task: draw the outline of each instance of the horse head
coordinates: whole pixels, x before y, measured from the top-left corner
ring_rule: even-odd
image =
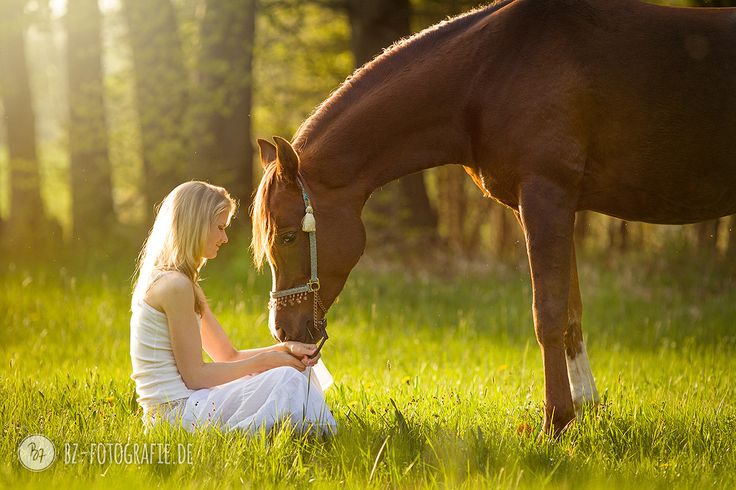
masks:
[[[365,244],[365,231],[360,216],[361,206],[351,205],[344,190],[322,186],[310,173],[311,180],[305,178],[305,164],[290,143],[282,138],[274,137],[275,145],[262,139],[258,140],[264,173],[256,193],[252,208],[253,236],[252,247],[257,267],[268,261],[272,274],[272,288],[269,306],[269,327],[274,338],[280,341],[292,340],[313,344],[326,334],[324,316],[341,291],[350,272],[362,255]]]

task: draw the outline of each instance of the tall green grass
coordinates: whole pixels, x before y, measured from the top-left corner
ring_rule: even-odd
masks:
[[[287,426],[275,433],[252,436],[214,431],[194,433],[162,426],[144,435],[129,373],[129,264],[109,262],[64,267],[54,263],[30,268],[5,264],[0,272],[0,487],[119,488],[150,486],[169,488],[232,487],[261,488],[291,486],[325,488],[445,487],[454,488],[734,488],[736,484],[736,387],[736,294],[733,277],[713,265],[623,258],[582,267],[584,322],[591,362],[604,403],[557,440],[538,440],[543,390],[540,355],[534,339],[530,309],[531,295],[526,267],[478,266],[422,273],[364,262],[357,268],[330,315],[330,339],[322,354],[337,383],[326,395],[340,428],[337,436],[328,440],[293,435]],[[269,277],[255,274],[245,259],[224,259],[208,264],[204,286],[216,313],[236,344],[242,348],[270,343],[266,307]],[[64,463],[63,444],[76,443],[80,449],[98,442],[191,444],[193,465]],[[33,432],[51,437],[61,455],[49,469],[34,474],[20,466],[16,453],[19,442]]]

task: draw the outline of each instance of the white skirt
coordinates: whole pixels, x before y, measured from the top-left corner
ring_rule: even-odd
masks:
[[[278,367],[256,375],[248,376],[212,388],[197,390],[188,397],[158,406],[144,415],[144,424],[150,426],[164,420],[174,425],[182,424],[185,429],[191,432],[200,427],[218,427],[225,430],[241,430],[252,433],[264,428],[267,432],[277,423],[289,421],[299,432],[336,433],[336,422],[325,402],[321,385],[314,373],[310,384],[308,377],[309,369],[303,373],[291,367]]]

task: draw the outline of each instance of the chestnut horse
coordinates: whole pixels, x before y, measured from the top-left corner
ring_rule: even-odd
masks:
[[[411,173],[446,164],[462,164],[483,193],[513,209],[525,234],[533,291],[533,315],[536,337],[542,352],[545,386],[545,430],[558,432],[573,420],[583,405],[599,401],[581,332],[582,309],[573,241],[575,211],[591,210],[631,221],[673,224],[698,222],[736,213],[736,9],[695,9],[654,6],[634,0],[507,0],[446,21],[394,45],[349,78],[304,122],[291,142],[275,137],[275,144],[259,139],[264,175],[255,198],[253,213],[253,249],[259,266],[266,258],[272,267],[274,289],[287,295],[273,295],[269,326],[277,339],[309,340],[321,335],[322,318],[363,253],[366,237],[360,213],[372,192],[388,182]],[[318,284],[316,257],[310,262],[310,232],[315,220],[320,263]]]

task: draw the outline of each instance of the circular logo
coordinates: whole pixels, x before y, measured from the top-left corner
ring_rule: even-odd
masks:
[[[23,439],[18,448],[18,456],[22,465],[29,470],[37,472],[45,470],[54,462],[56,454],[54,445],[52,441],[43,435],[35,434],[30,435]]]

